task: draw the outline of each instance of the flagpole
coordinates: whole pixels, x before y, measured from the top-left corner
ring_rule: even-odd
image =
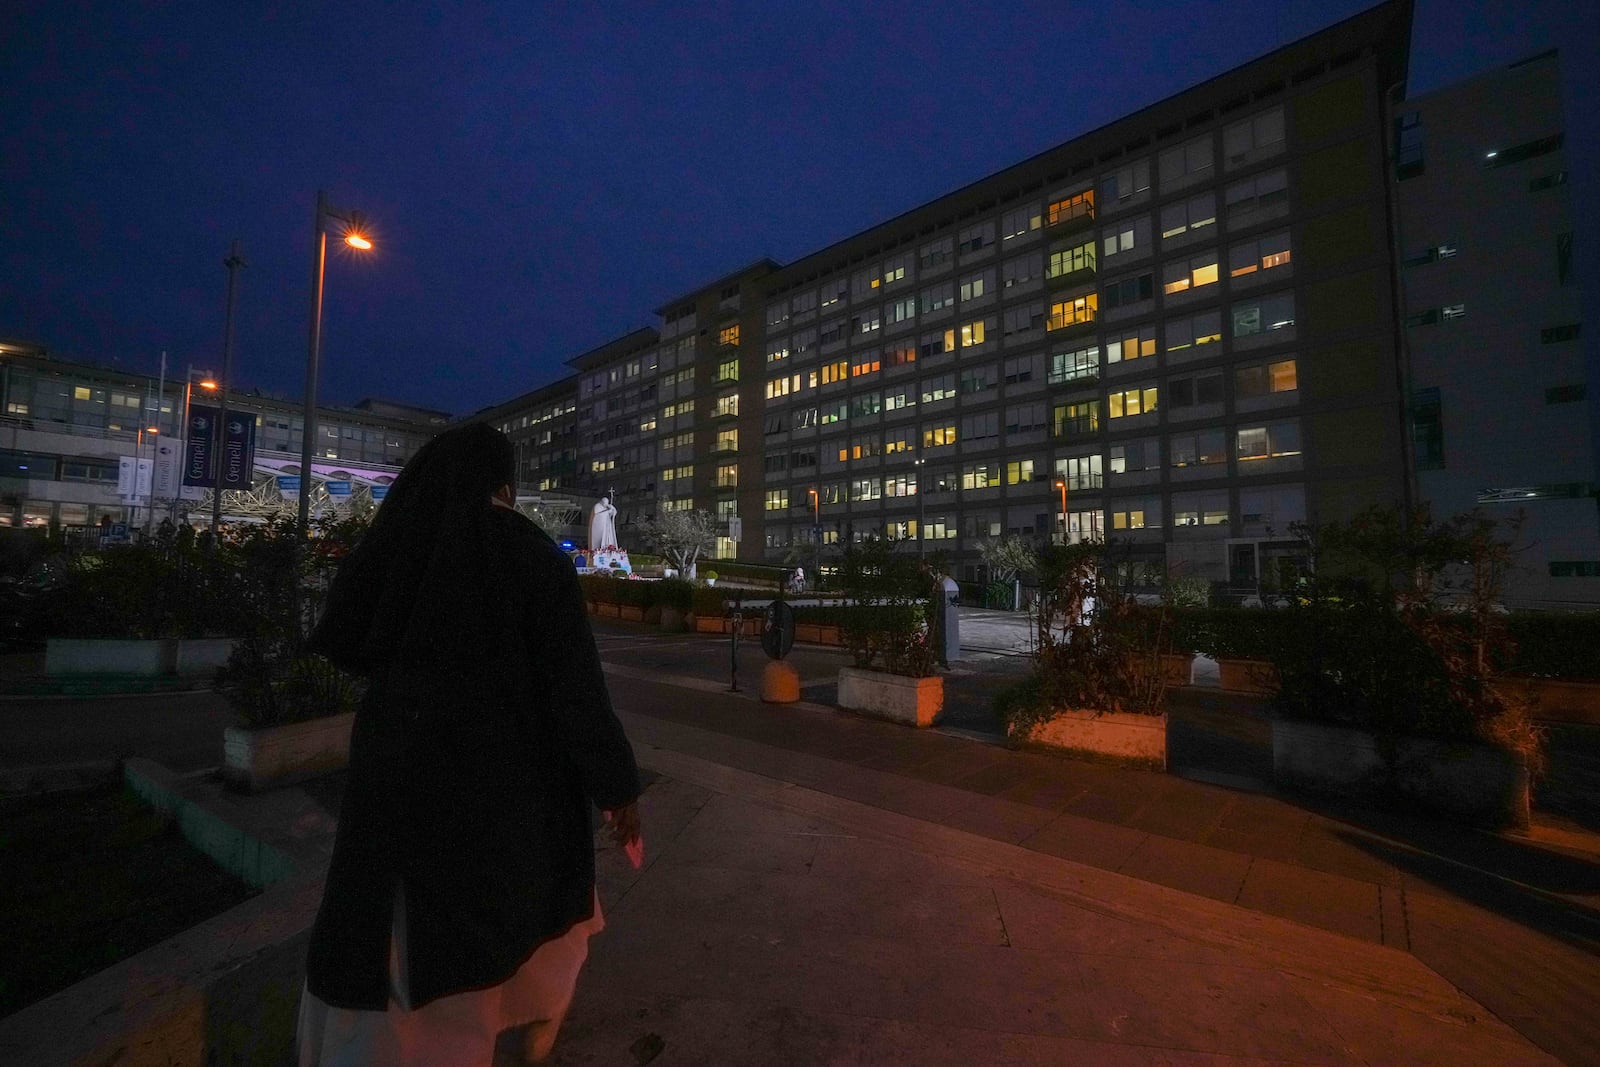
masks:
[[[164,349],[161,353],[159,383],[157,389],[155,403],[155,432],[150,434],[151,440],[150,480],[146,499],[147,511],[145,526],[145,538],[150,538],[153,528],[155,477],[155,466],[157,454],[157,443],[161,433],[160,426],[164,395],[167,360],[167,354]],[[136,490],[137,488],[137,464],[136,466]]]

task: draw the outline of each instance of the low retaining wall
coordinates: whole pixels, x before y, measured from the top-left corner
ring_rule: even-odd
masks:
[[[1491,683],[1494,688],[1510,697],[1529,700],[1531,717],[1545,721],[1600,725],[1600,683],[1571,681],[1541,678],[1501,677]]]
[[[838,677],[836,701],[839,707],[918,727],[932,726],[942,710],[943,698],[943,677],[915,678],[856,668],[841,668]]]
[[[324,867],[303,857],[300,863],[264,842],[209,803],[188,797],[190,783],[148,760],[129,759],[123,768],[127,784],[154,806],[174,814],[189,841],[250,884],[271,886],[259,896],[0,1020],[0,1063],[47,1067],[80,1067],[84,1064],[155,1065],[229,1063],[293,1063],[295,1022],[303,981],[307,942],[322,892]]]
[[[1318,792],[1382,796],[1397,794],[1444,814],[1481,824],[1527,826],[1530,818],[1528,774],[1509,755],[1488,746],[1412,738],[1400,739],[1395,746],[1392,763],[1385,759],[1374,736],[1363,731],[1302,721],[1276,720],[1272,721],[1273,771],[1277,783]]]
[[[348,765],[350,742],[355,712],[265,728],[225,727],[223,776],[232,785],[253,792],[270,787],[289,784],[344,768]]]
[[[52,677],[105,674],[156,676],[176,674],[198,675],[207,673],[226,665],[235,643],[233,638],[163,639],[140,640],[49,638],[47,642],[45,674]]]
[[[1053,749],[1076,755],[1165,771],[1167,767],[1167,716],[1068,709],[1059,711],[1050,719],[1034,725],[1026,735],[1013,735],[1021,744]]]

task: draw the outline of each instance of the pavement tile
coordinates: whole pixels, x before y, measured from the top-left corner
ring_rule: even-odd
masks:
[[[1147,836],[1145,832],[1070,814],[1063,814],[1019,843],[1026,848],[1108,870],[1117,870]]]
[[[1026,884],[1000,879],[994,881],[994,890],[1009,943],[1015,948],[1053,953],[1105,956],[1157,964],[1172,960],[1235,966],[1239,961],[1238,951],[1231,946],[1213,945],[1179,934],[1160,922],[1133,921],[1082,901],[1069,901]]]
[[[908,884],[942,885],[947,884],[987,887],[993,882],[990,873],[974,865],[887,845],[877,840],[840,836],[819,838],[811,872],[814,878],[843,882],[857,879],[870,883],[902,881]]]
[[[916,1001],[901,945],[890,937],[831,933],[822,937],[800,930],[735,926],[715,914],[672,914],[650,906],[607,917],[607,930],[591,942],[591,953],[580,984],[611,996],[718,998],[736,989],[742,999],[790,1005],[799,1010],[848,1013],[889,1018],[910,1018]]]
[[[1071,801],[1065,810],[1069,813],[1109,823],[1126,824],[1142,809],[1150,805],[1174,787],[1172,781],[1134,771],[1125,771],[1130,777],[1124,781],[1116,780],[1094,786]]]
[[[1515,1031],[1465,998],[1457,997],[1455,1004],[1439,1004],[1422,1012],[1359,990],[1307,979],[1295,979],[1306,1002],[1336,1030],[1348,1051],[1360,1061],[1377,1064],[1391,1062],[1396,1049],[1405,1049],[1410,1062],[1421,1064],[1491,1064],[1497,1067],[1558,1067],[1560,1061],[1529,1044]]]
[[[810,869],[817,849],[817,836],[781,831],[734,830],[723,827],[710,827],[696,822],[679,835],[660,859],[661,866],[719,867],[735,870],[774,874],[805,875]]]
[[[1362,845],[1363,836],[1350,828],[1318,818],[1313,818],[1307,822],[1297,842],[1293,862],[1311,869],[1372,882],[1376,884],[1399,887],[1404,884],[1404,875],[1392,864]]]
[[[629,1047],[644,1034],[658,1034],[664,1045],[651,1067],[701,1067],[712,1064],[759,1064],[772,1067],[810,1067],[827,1064],[881,1067],[970,1067],[999,1063],[1019,1067],[1057,1067],[1062,1064],[1091,1064],[1109,1067],[1162,1067],[1179,1062],[1161,1050],[1060,1036],[1012,1033],[949,1021],[934,1023],[877,1018],[851,1013],[800,1010],[788,1003],[709,998],[589,996],[582,982],[551,1061],[553,1065],[628,1064],[636,1062]],[[950,1020],[966,1021],[965,1013],[953,1012]],[[1191,1062],[1220,1065],[1223,1061],[1208,1059]]]
[[[871,803],[877,807],[927,821],[943,823],[953,814],[972,805],[976,796],[954,786],[907,778],[879,775],[887,781],[884,789]]]
[[[1379,886],[1264,858],[1257,857],[1250,865],[1235,904],[1367,941],[1385,943]]]
[[[1470,903],[1441,896],[1406,893],[1406,911],[1413,955],[1532,1042],[1571,1064],[1600,1064],[1600,956],[1593,936],[1576,952],[1556,938]]]
[[[989,747],[963,741],[952,741],[955,746],[933,759],[910,766],[903,772],[909,777],[940,784],[953,785],[985,768],[992,766],[1003,758],[1004,754]]]
[[[1014,844],[1019,843],[1056,818],[1056,812],[990,796],[978,796],[970,806],[959,809],[942,817],[940,821],[947,826]]]
[[[1170,961],[1158,967],[1128,967],[1124,961],[1108,957],[1080,957],[1077,962],[1093,1007],[1091,1027],[1079,1036],[1112,1040],[1132,1040],[1167,1048],[1309,1063],[1358,1063],[1348,1052],[1341,1036],[1307,1003],[1300,983],[1271,969]],[[1412,1062],[1398,1057],[1383,1062]]]
[[[1117,870],[1122,874],[1230,903],[1235,900],[1252,861],[1251,857],[1185,841],[1148,834]]]
[[[1192,841],[1202,840],[1218,825],[1235,802],[1237,795],[1233,791],[1186,782],[1185,786],[1165,791],[1125,820],[1124,824],[1163,836]]]
[[[1086,787],[1076,782],[1035,772],[1028,777],[996,794],[1000,798],[1059,813],[1065,810],[1072,800],[1086,791]]]
[[[996,795],[1032,777],[1032,769],[1007,759],[1001,759],[957,780],[954,784],[967,791],[992,796]]]
[[[914,883],[900,876],[872,882],[854,875],[847,882],[726,868],[673,865],[663,862],[629,895],[629,907],[635,915],[643,908],[657,915],[712,920],[731,926],[803,940],[838,935],[888,937],[908,945],[927,942],[1003,945],[1005,937],[998,906],[990,887],[956,882]]]

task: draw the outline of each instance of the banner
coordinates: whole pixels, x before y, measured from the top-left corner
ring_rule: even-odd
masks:
[[[189,486],[210,487],[214,485],[213,466],[215,456],[218,409],[191,404],[187,429],[186,448],[183,469],[183,484]]]
[[[118,494],[127,503],[132,503],[148,497],[150,493],[153,473],[153,462],[149,459],[123,456],[119,458]]]
[[[382,501],[386,496],[389,487],[386,485],[374,485],[370,487],[372,499],[375,501]]]
[[[348,497],[352,495],[352,482],[348,480],[329,480],[324,483],[327,492],[330,497]]]
[[[256,418],[253,413],[229,411],[226,417],[222,448],[221,488],[234,490],[249,490],[253,485]]]
[[[178,496],[180,467],[179,442],[163,437],[157,440],[155,448],[156,455],[154,470],[154,497],[160,501],[170,501]]]
[[[286,496],[299,493],[301,484],[301,480],[300,476],[289,476],[279,475],[277,478],[277,483],[280,493]]]

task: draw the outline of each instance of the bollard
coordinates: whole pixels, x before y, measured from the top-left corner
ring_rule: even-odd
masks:
[[[738,666],[738,643],[743,624],[743,617],[742,612],[736,610],[731,617],[732,627],[730,644],[731,656],[730,672],[731,676],[730,692],[740,692],[737,670]]]

